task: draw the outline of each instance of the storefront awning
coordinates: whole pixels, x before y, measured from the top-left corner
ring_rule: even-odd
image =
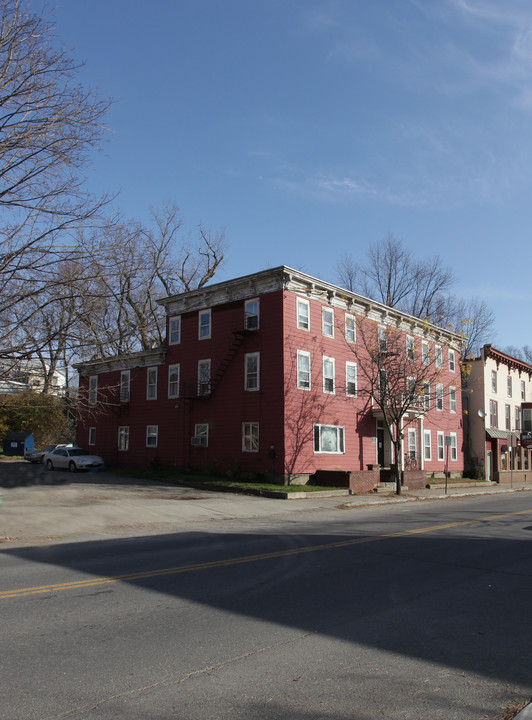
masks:
[[[487,435],[491,438],[503,439],[507,439],[511,436],[516,437],[518,440],[520,437],[520,432],[505,430],[500,430],[492,428],[486,428]]]

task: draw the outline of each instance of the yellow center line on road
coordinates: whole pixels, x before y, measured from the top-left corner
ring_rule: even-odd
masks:
[[[353,539],[349,539],[327,543],[252,555],[185,565],[155,570],[141,571],[105,577],[98,577],[77,581],[0,591],[0,600],[40,594],[60,592],[104,585],[124,581],[129,581],[173,575],[214,568],[220,568],[241,564],[296,555],[304,553],[341,548],[389,539],[407,537],[456,527],[472,525],[532,513],[532,508],[509,513],[488,516],[471,520],[435,525],[413,530],[407,530]]]

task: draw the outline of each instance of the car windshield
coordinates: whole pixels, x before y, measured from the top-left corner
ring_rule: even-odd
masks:
[[[76,449],[69,449],[68,451],[70,456],[81,456],[89,454],[83,449],[79,448],[74,448]]]

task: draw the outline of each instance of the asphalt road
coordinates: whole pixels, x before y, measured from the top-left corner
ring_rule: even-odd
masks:
[[[11,720],[156,720],[250,720],[316,720],[396,720],[500,720],[510,703],[528,701],[532,694],[531,572],[532,492],[453,500],[348,509],[328,502],[321,508],[275,512],[256,497],[256,514],[211,516],[209,521],[188,522],[170,532],[55,543],[5,543],[0,546],[0,718]]]

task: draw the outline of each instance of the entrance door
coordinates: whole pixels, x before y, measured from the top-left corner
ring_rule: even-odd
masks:
[[[492,453],[490,450],[487,454],[487,462],[486,475],[486,479],[491,482],[492,480]]]
[[[377,425],[377,461],[380,466],[383,467],[385,463],[384,446],[384,429],[381,425]]]

